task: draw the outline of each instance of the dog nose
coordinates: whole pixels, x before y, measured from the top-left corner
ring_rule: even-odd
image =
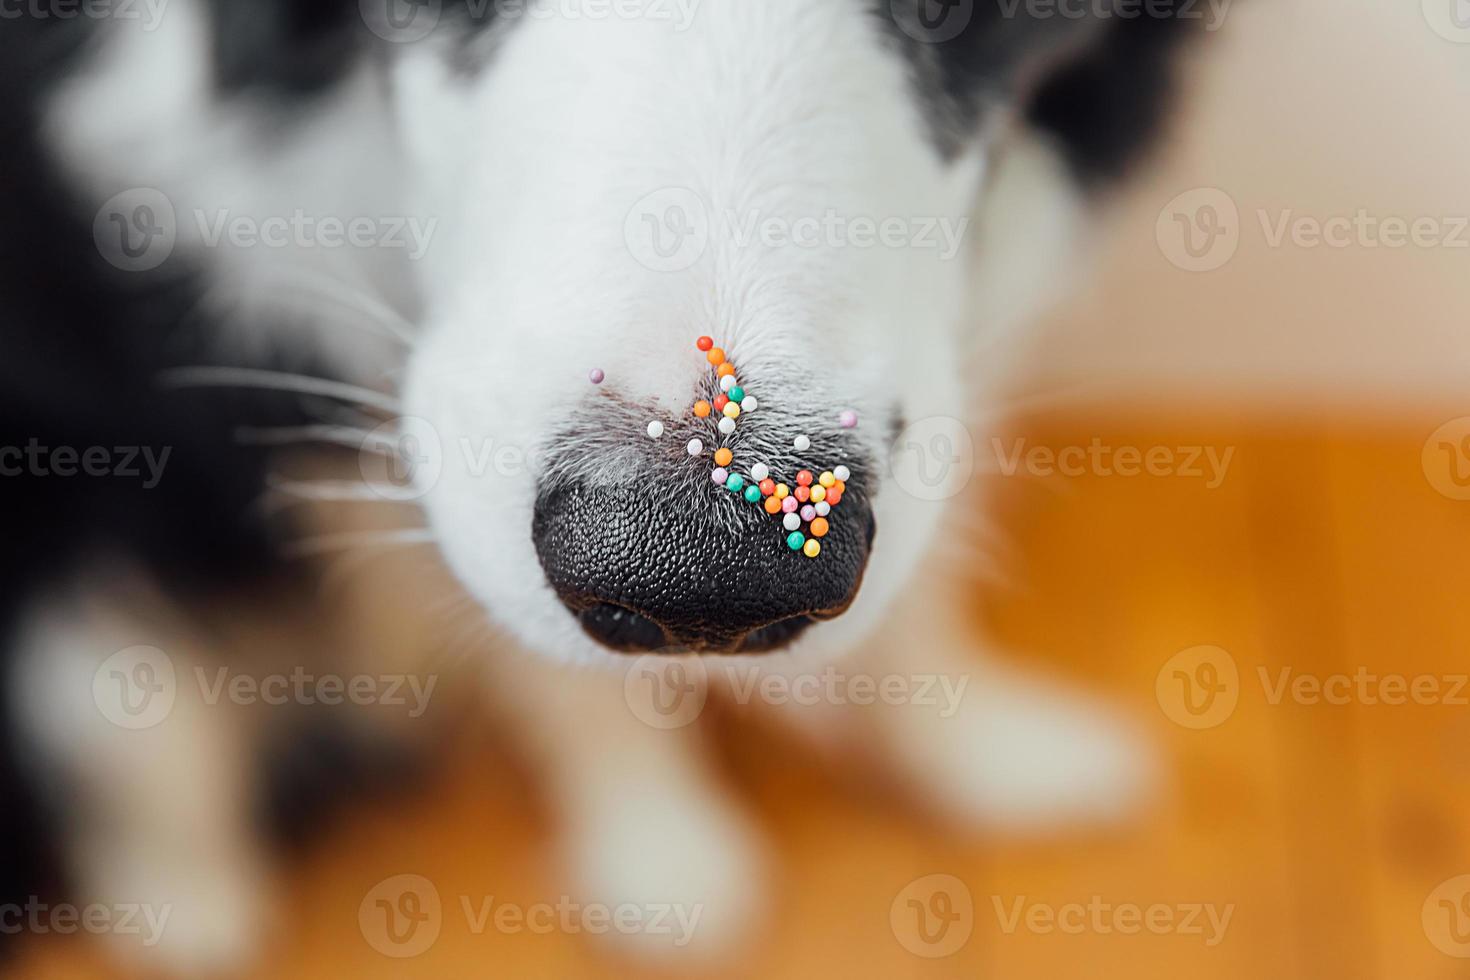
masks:
[[[856,493],[849,493],[833,512],[820,554],[813,558],[790,548],[781,521],[743,500],[717,498],[725,491],[704,486],[680,498],[657,500],[639,488],[570,486],[541,493],[533,517],[533,539],[548,581],[588,634],[607,647],[624,652],[691,650],[730,653],[763,652],[783,647],[816,621],[835,617],[846,609],[858,591],[875,530],[871,508]]]

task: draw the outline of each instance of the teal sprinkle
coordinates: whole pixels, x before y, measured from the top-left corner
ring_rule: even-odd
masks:
[[[728,396],[730,400],[738,403],[743,401],[745,397],[745,393],[742,387],[737,385],[731,387],[728,392]]]
[[[805,535],[800,531],[792,531],[786,539],[786,543],[791,550],[800,550],[805,542]]]
[[[762,500],[762,495],[758,486],[753,485],[746,487],[744,493],[745,500],[751,503],[758,503]]]
[[[730,474],[725,483],[725,487],[732,492],[739,492],[744,486],[744,480],[739,474]]]

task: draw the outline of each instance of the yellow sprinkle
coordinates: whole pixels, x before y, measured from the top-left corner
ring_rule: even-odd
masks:
[[[829,488],[835,484],[836,479],[833,473],[829,471],[823,471],[818,478],[818,482],[822,487]]]
[[[779,499],[783,499],[789,495],[789,487],[783,483],[777,483],[775,491],[775,496]]]
[[[804,545],[802,550],[805,555],[810,558],[815,558],[821,552],[821,546],[820,542],[814,539],[808,539]]]
[[[729,418],[734,419],[738,418],[741,413],[740,405],[732,400],[724,405],[723,414]]]
[[[812,503],[817,503],[823,501],[826,495],[826,489],[821,484],[810,487],[810,499]]]

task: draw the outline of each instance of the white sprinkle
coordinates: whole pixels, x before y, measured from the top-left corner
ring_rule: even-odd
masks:
[[[758,483],[769,476],[769,469],[767,465],[763,463],[757,462],[751,467],[750,474],[752,479]]]
[[[831,512],[831,505],[825,500],[815,503],[815,509],[818,516],[826,517]]]
[[[690,440],[686,446],[686,450],[690,456],[696,456],[700,455],[703,449],[702,441],[697,438]]]
[[[649,423],[646,430],[648,436],[653,439],[658,439],[664,434],[664,427],[662,422],[656,420]]]
[[[800,528],[802,521],[798,513],[792,512],[786,514],[783,519],[783,525],[786,530],[790,531],[794,531]]]
[[[839,465],[833,470],[833,474],[836,479],[845,482],[849,479],[851,475],[848,467],[844,465]]]
[[[755,396],[751,395],[747,395],[740,403],[742,411],[746,413],[755,411],[758,407],[758,402]]]
[[[735,379],[733,375],[727,375],[720,377],[719,386],[722,392],[728,392],[735,384]]]
[[[807,435],[802,434],[797,436],[794,441],[794,448],[799,452],[804,452],[808,450],[811,444],[810,440]]]
[[[724,484],[728,478],[728,470],[722,467],[717,467],[711,474],[712,481],[717,484]]]
[[[720,419],[718,426],[720,432],[727,435],[733,433],[736,427],[736,423],[734,419],[727,416]]]

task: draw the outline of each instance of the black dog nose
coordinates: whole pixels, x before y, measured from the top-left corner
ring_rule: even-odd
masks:
[[[875,530],[871,508],[852,492],[831,513],[821,553],[812,559],[790,548],[780,520],[737,498],[716,499],[727,491],[707,486],[677,499],[654,500],[640,488],[572,486],[541,493],[533,516],[533,539],[549,583],[591,636],[612,649],[627,652],[690,650],[716,652],[761,652],[784,646],[814,622],[841,614],[857,593]]]

